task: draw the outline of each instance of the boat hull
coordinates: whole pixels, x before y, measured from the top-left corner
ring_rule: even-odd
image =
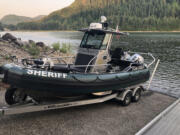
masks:
[[[125,88],[140,84],[146,82],[148,79],[149,81],[150,73],[148,69],[144,69],[136,71],[128,72],[111,73],[101,74],[92,74],[74,73],[70,73],[48,72],[46,71],[35,69],[36,70],[23,68],[15,65],[9,64],[7,64],[2,67],[4,75],[3,82],[17,88],[21,88],[29,95],[38,95],[44,97],[56,97],[66,95],[70,95],[87,94],[91,93],[102,92],[112,90],[121,90]]]

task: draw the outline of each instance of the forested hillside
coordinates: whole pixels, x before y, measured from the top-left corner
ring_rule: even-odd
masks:
[[[39,20],[44,17],[46,16],[40,15],[38,16],[33,18],[24,16],[12,15],[7,15],[3,17],[0,21],[2,24],[7,25],[15,25],[19,23],[26,22],[35,21]]]
[[[21,23],[17,25],[18,30],[19,29],[42,30],[75,30],[83,27],[87,27],[90,22],[98,21],[101,15],[107,16],[109,22],[112,26],[119,25],[121,30],[180,30],[180,0],[76,0],[73,4],[68,7],[58,11],[53,12],[42,20],[37,22]]]
[[[9,25],[12,24],[16,25],[17,24],[21,22],[25,22],[32,21],[30,17],[21,16],[13,15],[6,15],[8,16],[4,16],[0,21],[1,23]]]

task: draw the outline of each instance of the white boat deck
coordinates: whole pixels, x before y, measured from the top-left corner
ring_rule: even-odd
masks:
[[[148,124],[135,135],[180,135],[180,99],[178,99],[178,100],[155,118]]]

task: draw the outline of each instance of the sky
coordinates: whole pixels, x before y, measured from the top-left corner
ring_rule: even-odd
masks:
[[[6,15],[10,14],[14,14],[22,16],[34,17],[40,15],[47,15],[52,12],[56,10],[58,10],[67,6],[71,4],[75,0],[0,0],[0,18],[1,18]]]

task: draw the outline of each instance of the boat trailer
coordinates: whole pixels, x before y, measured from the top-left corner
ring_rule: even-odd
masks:
[[[131,95],[131,97],[135,96],[135,94],[139,89],[143,90],[143,88],[142,86],[138,86],[133,89],[132,87],[119,92],[113,93],[109,95],[91,98],[88,98],[71,101],[58,101],[56,102],[38,103],[35,101],[31,99],[28,101],[27,102],[10,106],[7,106],[0,108],[0,116],[11,115],[27,113],[43,111],[60,109],[62,108],[66,108],[80,106],[93,104],[102,103],[110,100],[113,99],[117,100],[118,102],[126,100],[126,94],[127,96],[129,92]],[[125,105],[126,106],[130,104]]]
[[[27,103],[16,104],[16,105],[0,107],[0,116],[10,115],[21,114],[26,113],[43,111],[59,109],[64,108],[66,108],[80,106],[92,104],[102,103],[108,101],[112,99],[116,99],[119,102],[126,102],[126,98],[129,94],[130,92],[130,98],[135,97],[136,94],[138,90],[145,91],[145,89],[143,88],[142,84],[138,84],[140,85],[133,86],[125,89],[105,96],[101,96],[96,98],[90,98],[78,100],[72,101],[60,101],[48,103],[38,103],[32,99],[26,102]],[[150,85],[154,76],[155,72],[157,69],[159,63],[159,59],[156,64],[148,86],[146,89],[147,90],[149,90]],[[3,76],[0,76],[0,82],[1,80]],[[127,106],[126,105],[126,104],[123,105]]]
[[[117,97],[118,93],[114,94],[100,98],[84,100],[68,102],[60,103],[61,102],[42,104],[37,104],[32,102],[32,103],[21,105],[18,104],[13,106],[0,108],[0,115],[10,115],[26,113],[42,111],[53,110],[57,109],[73,107],[78,106],[88,105],[89,104],[102,103],[106,101],[110,100]]]

